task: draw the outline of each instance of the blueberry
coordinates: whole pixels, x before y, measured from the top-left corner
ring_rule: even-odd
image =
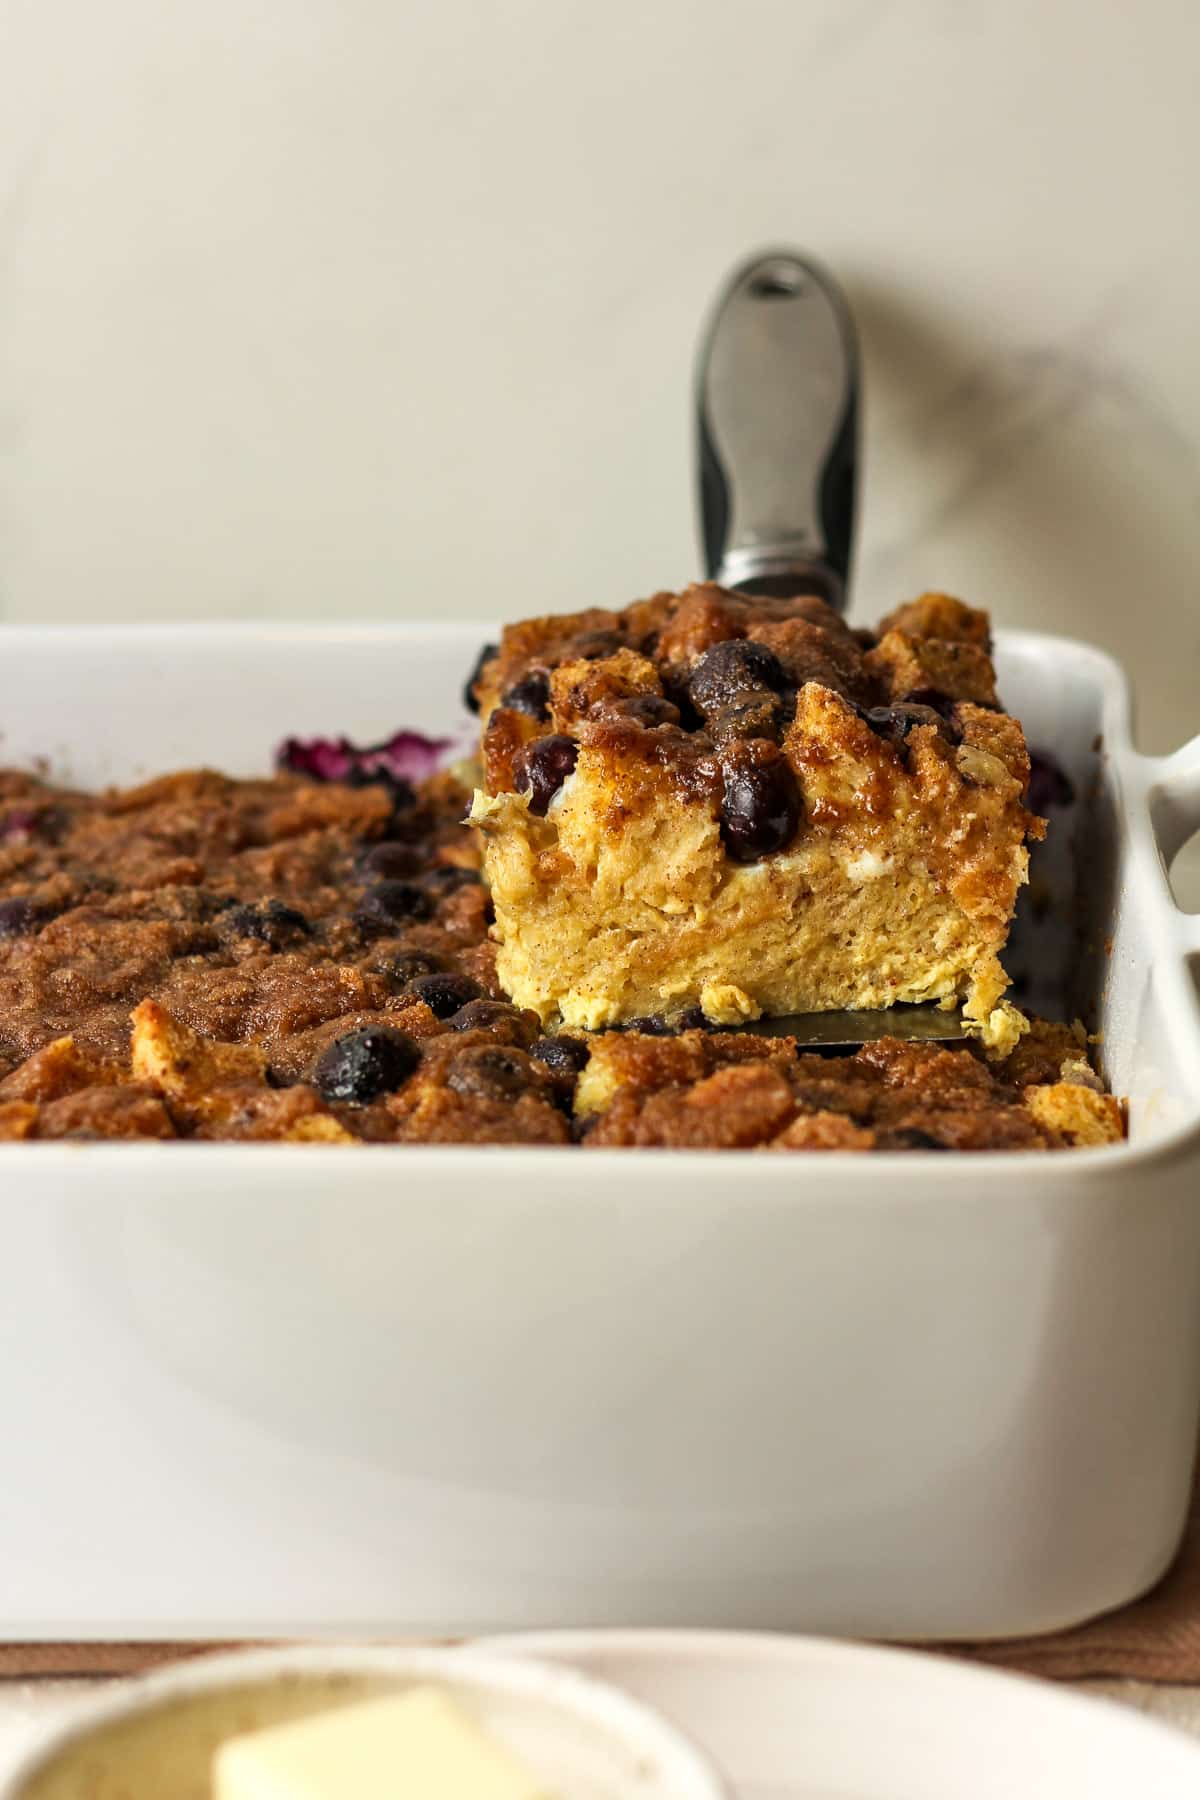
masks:
[[[635,1017],[623,1022],[618,1029],[623,1032],[654,1036],[674,1036],[675,1026],[662,1015],[645,1015]]]
[[[447,1020],[472,1000],[483,997],[483,988],[469,977],[448,973],[434,973],[419,977],[408,984],[407,994],[427,1005],[438,1019]]]
[[[413,835],[414,826],[419,826],[421,816],[417,794],[411,783],[404,778],[393,778],[387,783],[392,807],[382,835],[389,840],[401,838],[408,839]]]
[[[194,887],[184,891],[186,898],[184,902],[188,906],[190,916],[203,923],[219,922],[222,914],[240,904],[235,897],[217,894],[211,890],[200,887]]]
[[[953,698],[933,688],[924,688],[910,693],[907,697],[907,704],[925,706],[935,712],[944,720],[951,720],[957,703]]]
[[[265,944],[273,950],[279,950],[301,938],[311,935],[312,925],[303,913],[276,900],[251,904],[235,902],[221,910],[218,916],[218,928],[223,936],[254,939]]]
[[[951,1147],[935,1136],[919,1128],[908,1127],[898,1129],[890,1134],[889,1147],[946,1151]]]
[[[463,689],[463,700],[466,707],[470,712],[478,714],[480,710],[480,702],[475,693],[475,689],[485,665],[499,653],[499,646],[494,643],[485,643],[481,648]]]
[[[676,709],[682,729],[689,732],[698,730],[705,722],[692,701],[686,679],[666,668],[661,674],[666,698]]]
[[[429,918],[433,910],[433,901],[427,893],[413,882],[405,880],[382,880],[366,891],[355,910],[354,918],[359,927],[369,933],[391,933],[404,924]]]
[[[374,1026],[351,1032],[331,1043],[317,1061],[313,1082],[324,1100],[363,1106],[400,1087],[415,1070],[420,1060],[420,1049],[411,1037],[394,1028]]]
[[[894,743],[903,743],[916,726],[933,725],[948,742],[957,743],[961,741],[961,733],[953,721],[942,712],[928,705],[910,700],[889,705],[858,709],[866,722],[876,734]]]
[[[529,1088],[531,1071],[528,1058],[522,1051],[509,1047],[488,1045],[467,1049],[454,1058],[446,1078],[449,1087],[463,1096],[495,1101],[513,1101]]]
[[[409,844],[390,842],[379,842],[371,845],[361,853],[356,862],[356,874],[366,878],[397,880],[408,878],[418,874],[424,865],[424,857]]]
[[[457,1032],[503,1028],[511,1030],[521,1022],[521,1010],[508,1003],[482,998],[478,998],[468,1002],[449,1017],[450,1029]]]
[[[530,812],[540,817],[545,816],[551,800],[574,769],[578,758],[578,744],[571,738],[560,735],[550,735],[526,746],[518,752],[513,762],[515,791],[530,794]]]
[[[727,758],[722,768],[724,791],[720,809],[720,831],[728,855],[735,861],[748,862],[780,850],[793,838],[801,815],[801,798],[796,778],[787,762],[777,754],[773,760],[757,761],[744,756]]]
[[[541,1063],[554,1074],[578,1074],[588,1062],[591,1053],[590,1046],[582,1040],[563,1034],[538,1038],[530,1048],[530,1056]]]
[[[0,901],[0,939],[12,938],[33,933],[37,929],[38,916],[33,904],[25,898],[18,897]]]
[[[711,736],[716,744],[723,745],[738,739],[763,738],[778,738],[782,719],[782,707],[774,694],[763,692],[711,714],[706,722]]]
[[[500,706],[523,713],[541,721],[549,719],[549,677],[543,672],[534,670],[505,691],[501,698]]]
[[[706,1030],[711,1028],[711,1023],[707,1018],[701,1007],[695,1006],[685,1010],[675,1020],[676,1031],[680,1032],[697,1029]]]
[[[676,725],[680,722],[680,709],[664,697],[653,694],[640,694],[615,703],[612,710],[622,716],[632,719],[648,729],[665,724]]]
[[[751,640],[729,640],[713,646],[701,656],[691,671],[688,684],[690,697],[697,710],[706,718],[750,699],[764,691],[777,691],[785,686],[786,675],[775,655],[766,646]]]
[[[423,879],[423,887],[439,899],[466,886],[481,885],[482,878],[478,870],[453,865],[441,865],[428,872]]]
[[[407,988],[415,979],[444,971],[444,959],[431,952],[419,950],[400,950],[378,956],[371,965],[374,970],[386,978],[397,991]]]
[[[298,909],[273,899],[267,902],[264,907],[256,909],[255,935],[263,935],[266,941],[274,942],[276,937],[284,938],[311,935],[313,927],[306,915]]]
[[[615,654],[623,647],[623,641],[618,632],[611,630],[597,630],[579,634],[568,642],[564,650],[563,660],[600,660]]]

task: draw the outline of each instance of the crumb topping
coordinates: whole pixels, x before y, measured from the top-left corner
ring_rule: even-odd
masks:
[[[957,786],[992,787],[1020,799],[1029,785],[1029,762],[1020,725],[999,708],[986,614],[943,594],[928,594],[888,615],[877,634],[852,631],[824,601],[813,596],[766,598],[737,594],[707,583],[638,603],[624,610],[529,620],[509,628],[474,680],[473,692],[484,722],[481,753],[487,794],[527,791],[527,769],[542,739],[568,737],[618,763],[658,769],[661,786],[685,802],[703,798],[720,812],[727,851],[738,861],[769,854],[791,842],[805,821],[825,824],[855,808],[883,818],[902,805],[912,785],[939,786],[934,758]],[[854,773],[858,786],[845,780],[840,804],[812,774],[837,762]],[[787,762],[808,796],[792,795],[782,771],[771,781],[747,781],[745,771]],[[1040,836],[1043,822],[1028,811],[1022,835]]]

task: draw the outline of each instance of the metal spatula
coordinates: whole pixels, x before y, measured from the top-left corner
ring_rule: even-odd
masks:
[[[912,1042],[951,1043],[967,1037],[959,1013],[943,1011],[932,1005],[904,1004],[881,1010],[830,1011],[818,1013],[767,1016],[753,1022],[722,1029],[762,1036],[795,1036],[801,1049],[821,1050],[852,1050],[886,1037]]]
[[[848,305],[833,280],[812,261],[788,250],[759,255],[736,272],[718,300],[700,348],[697,371],[699,507],[705,566],[709,578],[742,592],[778,595],[817,593],[841,613],[846,606],[855,510],[861,384],[856,333]],[[885,1036],[924,1041],[954,1041],[964,1036],[960,1016],[931,1006],[909,1006],[873,1012],[850,1011],[775,1017],[733,1029],[792,1036],[814,1048],[852,1048]]]

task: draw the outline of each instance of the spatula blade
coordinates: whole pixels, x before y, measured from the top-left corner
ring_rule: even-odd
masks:
[[[900,1005],[884,1010],[837,1011],[766,1017],[727,1029],[755,1035],[783,1035],[795,1037],[800,1049],[854,1049],[886,1037],[908,1042],[953,1043],[966,1037],[960,1013],[928,1005]]]

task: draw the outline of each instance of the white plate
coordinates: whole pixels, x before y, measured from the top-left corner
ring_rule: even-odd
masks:
[[[469,1647],[314,1645],[203,1656],[129,1682],[68,1710],[0,1781],[0,1800],[22,1800],[32,1792],[58,1800],[143,1800],[208,1794],[214,1754],[231,1735],[278,1725],[343,1705],[433,1682],[450,1693],[494,1740],[525,1763],[545,1791],[584,1800],[730,1800],[726,1783],[695,1745],[660,1715],[609,1684],[598,1684],[561,1663],[546,1666]]]
[[[734,1785],[739,1800],[1195,1800],[1200,1793],[1200,1745],[1131,1711],[1027,1679],[985,1671],[934,1656],[805,1638],[728,1633],[635,1631],[537,1633],[491,1640],[487,1647],[563,1663],[625,1689],[667,1716],[706,1749]]]

